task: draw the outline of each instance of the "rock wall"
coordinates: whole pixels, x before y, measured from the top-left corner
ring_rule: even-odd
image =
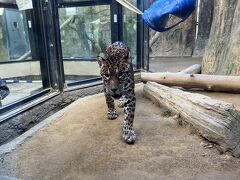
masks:
[[[170,30],[165,32],[159,33],[153,30],[150,30],[150,57],[171,56],[191,56],[193,53],[195,37],[195,30],[196,24],[195,13],[193,13],[187,20],[174,28]]]

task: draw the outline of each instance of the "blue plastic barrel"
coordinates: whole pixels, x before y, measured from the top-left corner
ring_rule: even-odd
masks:
[[[195,8],[196,0],[156,0],[148,9],[144,11],[143,16],[142,14],[145,23],[153,29],[160,32],[166,31],[174,27],[188,18],[194,10]],[[174,24],[169,27],[166,27],[170,15],[173,15],[181,19],[181,20]]]

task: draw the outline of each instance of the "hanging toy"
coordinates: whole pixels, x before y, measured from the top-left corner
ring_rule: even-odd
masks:
[[[138,9],[126,0],[115,0],[130,10],[136,13],[141,14],[145,23],[150,27],[155,30],[159,32],[163,32],[168,30],[176,26],[187,19],[195,9],[196,0],[157,0],[146,10],[143,13]],[[179,20],[169,26],[167,26],[170,19],[170,18],[174,18]]]

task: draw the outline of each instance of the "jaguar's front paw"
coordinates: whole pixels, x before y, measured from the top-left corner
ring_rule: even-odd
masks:
[[[125,142],[129,144],[133,144],[136,140],[136,136],[134,130],[129,130],[123,129],[123,138]]]
[[[107,116],[107,117],[109,120],[113,120],[117,118],[118,116],[117,112],[116,111],[116,110],[112,111],[108,111]]]
[[[124,106],[125,99],[126,98],[122,97],[119,99],[118,106],[119,108],[123,108]]]
[[[125,107],[124,106],[124,101],[120,99],[118,103],[118,107],[121,108]]]

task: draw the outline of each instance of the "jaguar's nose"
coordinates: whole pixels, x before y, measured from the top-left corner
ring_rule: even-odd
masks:
[[[113,88],[110,90],[114,93],[117,93],[115,92],[119,89],[115,88]]]

